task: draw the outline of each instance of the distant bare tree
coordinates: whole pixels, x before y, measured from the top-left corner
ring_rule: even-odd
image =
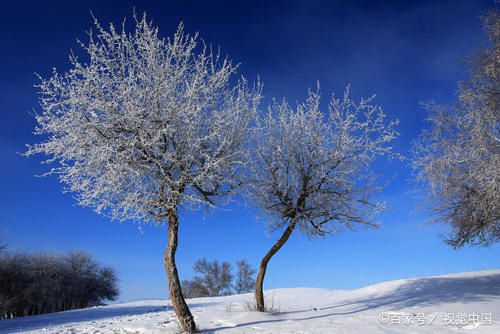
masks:
[[[208,261],[204,258],[196,261],[193,267],[194,271],[202,275],[201,277],[195,277],[195,281],[200,282],[204,288],[208,291],[208,296],[218,296],[226,294],[229,294],[233,277],[231,273],[231,265],[227,262],[223,262],[219,264],[218,260]]]
[[[71,251],[64,257],[64,261],[67,268],[65,284],[70,285],[64,289],[68,291],[67,298],[68,298],[66,307],[70,309],[81,308],[97,304],[106,299],[113,300],[118,296],[118,290],[116,286],[117,282],[117,278],[113,269],[107,266],[102,267],[87,253],[79,251]]]
[[[97,279],[93,285],[92,293],[88,300],[89,300],[89,305],[101,305],[103,300],[115,300],[119,296],[118,281],[118,277],[115,270],[109,266],[105,266],[98,269],[97,275]]]
[[[74,193],[79,205],[91,207],[97,212],[116,220],[168,226],[168,242],[164,255],[165,268],[169,283],[170,299],[183,329],[191,334],[196,331],[195,322],[182,294],[175,258],[178,243],[179,209],[186,211],[215,207],[227,201],[241,183],[238,176],[244,160],[248,128],[261,98],[261,87],[249,88],[246,79],[234,79],[237,67],[228,59],[222,59],[203,43],[198,43],[197,37],[185,34],[181,23],[173,38],[164,39],[158,36],[158,30],[144,15],[141,19],[134,16],[136,30],[128,34],[124,24],[121,32],[111,25],[107,31],[95,20],[96,34],[91,34],[88,44],[81,43],[86,61],[82,63],[75,54],[70,57],[72,68],[65,74],[54,73],[48,80],[40,79],[40,103],[43,113],[36,115],[36,134],[43,135],[41,143],[28,146],[26,156],[41,153],[49,156],[46,162],[58,163],[47,174],[57,175],[66,186],[66,190]]]
[[[257,271],[250,266],[244,258],[243,260],[237,261],[237,268],[236,281],[233,286],[234,289],[237,294],[246,293],[252,291],[255,287],[255,279],[252,277]]]
[[[425,195],[424,203],[428,206],[433,222],[440,222],[450,227],[451,231],[444,241],[456,248],[467,244],[476,245],[486,245],[500,241],[500,14],[498,10],[492,10],[483,19],[484,27],[488,37],[489,46],[478,49],[466,62],[469,75],[468,80],[459,83],[458,102],[451,106],[442,106],[433,102],[422,104],[429,114],[427,121],[431,123],[430,128],[424,131],[418,140],[414,142],[412,164],[417,182],[423,186]]]
[[[200,277],[196,277],[191,280],[183,280],[182,283],[182,289],[183,295],[187,298],[192,298],[205,297],[210,295],[209,291],[206,288],[204,284],[202,279]]]
[[[255,151],[249,161],[251,171],[247,182],[249,198],[265,217],[269,217],[269,225],[272,231],[284,229],[283,234],[262,260],[256,282],[256,306],[259,311],[264,312],[263,281],[267,266],[271,258],[286,242],[294,230],[298,229],[311,237],[322,236],[339,231],[339,227],[353,228],[355,224],[370,226],[377,226],[372,217],[385,208],[384,204],[372,202],[372,197],[380,188],[376,183],[376,178],[370,174],[369,167],[378,155],[392,155],[390,143],[397,135],[393,127],[397,122],[384,123],[385,116],[380,107],[371,105],[373,97],[356,104],[349,96],[349,86],[345,91],[343,99],[330,98],[329,116],[327,121],[319,108],[320,95],[318,82],[318,92],[309,92],[309,98],[294,110],[284,101],[280,104],[274,103],[265,117],[259,121],[256,137]]]

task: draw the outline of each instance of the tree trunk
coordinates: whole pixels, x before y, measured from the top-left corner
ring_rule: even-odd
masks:
[[[174,209],[169,211],[168,230],[168,244],[164,256],[165,267],[169,283],[169,289],[171,302],[177,316],[184,331],[191,333],[196,333],[196,326],[192,315],[185,301],[183,296],[175,262],[175,256],[178,240],[178,218],[177,211]]]
[[[263,291],[263,282],[266,271],[267,265],[270,260],[275,253],[284,245],[289,238],[295,226],[295,221],[288,226],[283,234],[277,242],[265,256],[262,260],[256,282],[255,297],[256,295],[256,306],[258,311],[263,312],[265,311]]]

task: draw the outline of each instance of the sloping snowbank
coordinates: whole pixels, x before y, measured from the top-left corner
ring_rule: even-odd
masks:
[[[247,312],[245,304],[253,301],[253,295],[249,294],[221,297],[188,299],[188,303],[202,333],[493,333],[500,333],[500,270],[485,271],[421,278],[406,279],[386,282],[351,291],[340,291],[310,288],[279,289],[266,291],[265,295],[268,307],[272,304],[278,314]],[[173,333],[180,331],[176,318],[168,300],[145,300],[135,302],[0,321],[0,333],[24,332],[23,333]]]

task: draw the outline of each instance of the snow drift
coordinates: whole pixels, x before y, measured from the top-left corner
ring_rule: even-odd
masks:
[[[253,294],[248,294],[220,297],[190,299],[188,301],[200,331],[204,333],[455,333],[500,333],[500,270],[483,271],[422,278],[405,279],[381,283],[351,291],[343,291],[312,288],[298,288],[267,290],[265,294],[267,306],[272,306],[276,313],[261,313],[247,311],[247,304],[253,302]],[[177,333],[180,328],[169,300],[146,300],[120,304],[0,321],[0,333]]]

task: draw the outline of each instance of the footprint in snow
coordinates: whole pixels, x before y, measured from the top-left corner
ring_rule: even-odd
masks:
[[[253,326],[249,328],[252,328],[250,329],[258,330],[262,330],[265,328],[261,327]]]
[[[219,319],[214,319],[216,320],[211,321],[215,326],[220,327],[222,326],[227,327],[235,327],[236,325],[237,324],[228,321]]]
[[[169,324],[172,322],[168,321],[164,321],[164,322],[157,323],[156,326],[157,327],[169,327]]]

